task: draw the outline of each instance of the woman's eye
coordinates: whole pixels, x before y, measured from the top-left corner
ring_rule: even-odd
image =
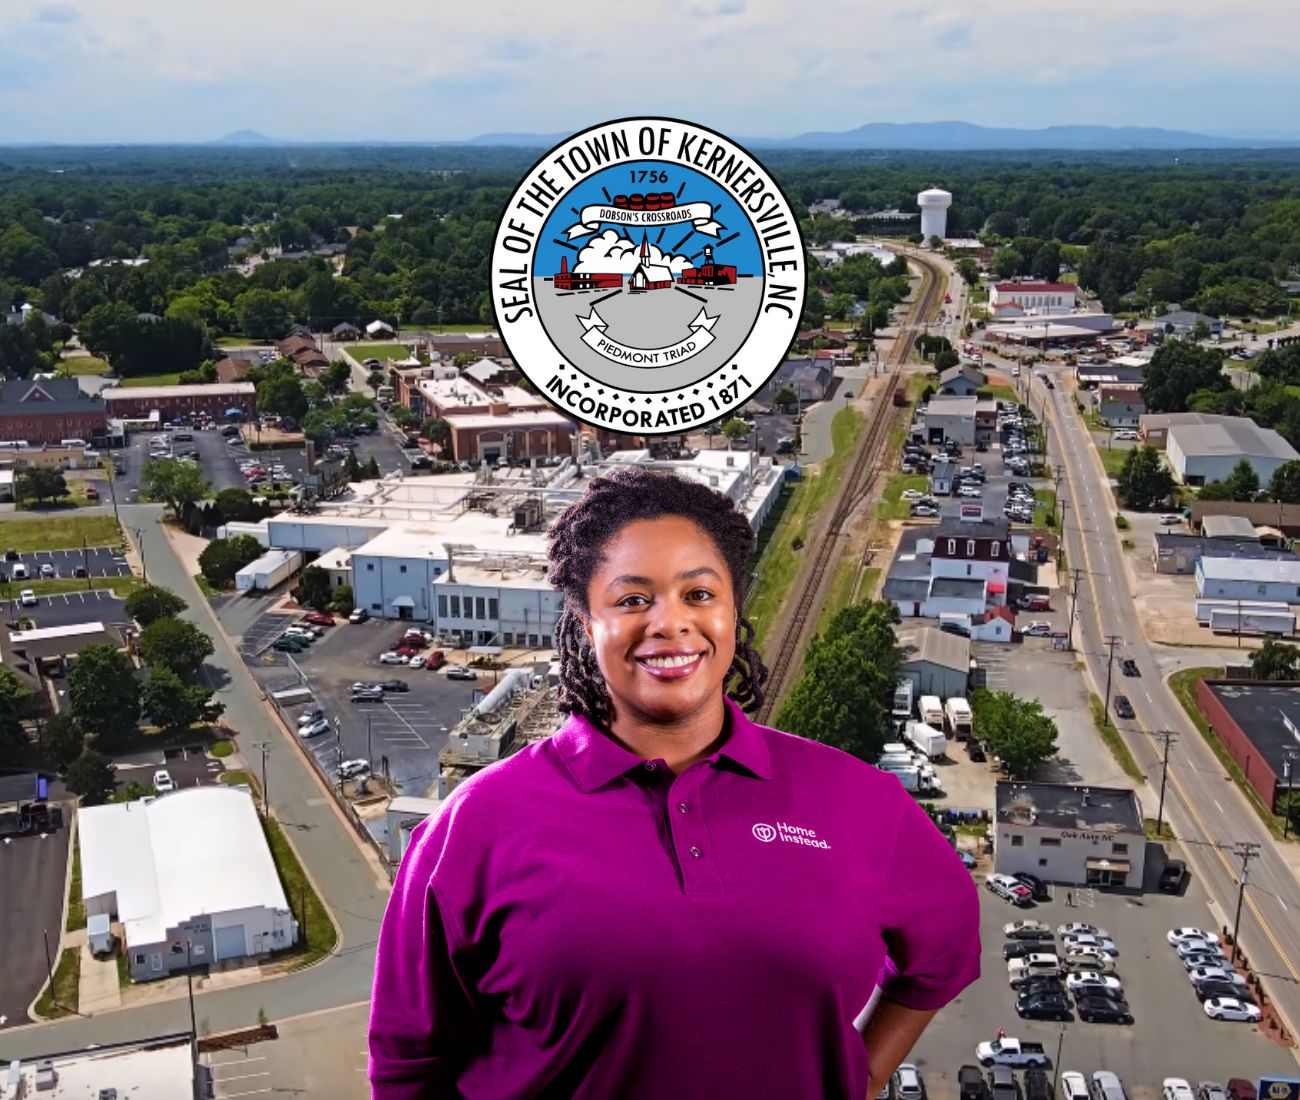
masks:
[[[617,606],[625,607],[638,606],[631,601],[644,601],[644,597],[637,595],[629,595],[620,600]]]
[[[696,588],[689,594],[692,599],[709,599],[713,597],[711,591],[705,588]]]

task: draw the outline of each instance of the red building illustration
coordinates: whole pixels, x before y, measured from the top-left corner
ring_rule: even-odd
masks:
[[[569,272],[567,265],[567,257],[561,256],[561,270],[554,275],[554,287],[559,290],[619,289],[622,285],[622,275],[618,273],[607,273]]]
[[[680,282],[685,285],[702,286],[711,286],[734,285],[737,280],[737,268],[732,265],[721,265],[714,263],[712,246],[706,246],[704,250],[704,263],[699,266],[685,269],[680,276]]]

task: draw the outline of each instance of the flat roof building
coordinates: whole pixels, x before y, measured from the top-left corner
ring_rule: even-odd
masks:
[[[1199,680],[1196,687],[1196,699],[1199,710],[1241,768],[1246,779],[1270,808],[1276,808],[1278,798],[1288,790],[1288,770],[1294,786],[1300,779],[1300,683],[1229,680]]]
[[[1251,538],[1209,537],[1191,534],[1156,531],[1153,536],[1153,564],[1157,573],[1168,574],[1190,574],[1195,572],[1197,564],[1202,557],[1254,559],[1258,560],[1289,559],[1296,560],[1289,551],[1265,547],[1253,533]]]
[[[1225,480],[1243,458],[1249,463],[1262,483],[1267,484],[1275,470],[1284,463],[1300,459],[1300,454],[1276,430],[1259,427],[1252,419],[1244,417],[1218,417],[1202,423],[1172,423],[1167,427],[1165,447],[1174,475],[1186,485],[1198,485]]]
[[[994,831],[995,867],[1000,874],[1031,873],[1050,882],[1141,889],[1144,881],[1146,838],[1143,816],[1135,791],[1120,788],[1025,782],[1001,782],[997,783]]]
[[[129,1042],[98,1044],[82,1049],[8,1061],[0,1085],[0,1100],[24,1100],[40,1096],[44,1100],[128,1100],[170,1100],[211,1095],[210,1068],[196,1064],[194,1048],[189,1031]]]

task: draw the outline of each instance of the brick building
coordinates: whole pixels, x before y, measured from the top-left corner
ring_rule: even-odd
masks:
[[[101,391],[108,416],[120,419],[147,419],[155,410],[164,421],[177,414],[203,412],[214,417],[223,417],[232,409],[238,409],[243,416],[251,416],[255,410],[256,397],[254,384],[249,381],[200,385],[185,385],[142,387],[110,387]]]
[[[83,391],[76,378],[47,378],[29,380],[11,379],[0,382],[0,440],[11,442],[23,440],[33,444],[56,444],[65,439],[81,439],[91,444],[105,445],[108,436],[106,406],[104,401]]]

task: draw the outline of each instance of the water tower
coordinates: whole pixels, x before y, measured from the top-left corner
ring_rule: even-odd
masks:
[[[921,213],[920,232],[927,242],[932,237],[937,237],[942,240],[946,237],[946,226],[947,212],[952,202],[952,193],[939,189],[929,189],[918,193],[917,200]]]

